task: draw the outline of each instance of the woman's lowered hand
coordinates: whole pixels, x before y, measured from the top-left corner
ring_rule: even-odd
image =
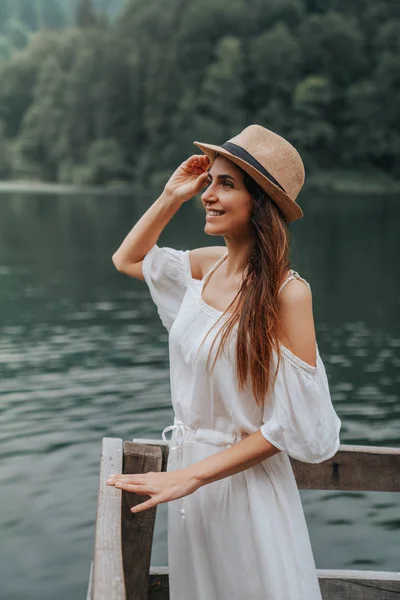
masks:
[[[194,492],[201,484],[192,476],[190,471],[186,469],[180,469],[180,470],[164,472],[150,472],[143,474],[115,474],[110,476],[107,480],[107,485],[113,485],[120,489],[140,495],[151,497],[149,499],[133,507],[131,510],[134,513],[140,512],[164,502],[166,502],[186,496]]]

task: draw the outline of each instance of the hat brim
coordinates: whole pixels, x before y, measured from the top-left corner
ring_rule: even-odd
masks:
[[[221,154],[239,166],[249,174],[271,197],[276,203],[282,211],[287,221],[291,222],[303,217],[303,212],[299,205],[277,186],[259,171],[243,159],[232,154],[227,150],[217,145],[202,143],[195,141],[194,145],[201,149],[208,157],[212,166],[216,153]]]

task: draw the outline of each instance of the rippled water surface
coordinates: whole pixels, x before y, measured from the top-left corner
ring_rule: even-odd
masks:
[[[173,420],[169,391],[167,338],[145,284],[116,272],[110,257],[151,201],[105,197],[2,195],[0,200],[0,363],[1,373],[0,436],[0,487],[1,491],[0,540],[0,597],[5,600],[77,600],[85,597],[92,552],[101,441],[103,437],[160,437],[160,431]],[[334,403],[342,422],[342,443],[400,446],[400,344],[398,260],[400,253],[400,214],[398,198],[373,199],[333,197],[302,199],[306,218],[293,224],[293,267],[311,283],[319,349],[326,366]],[[345,493],[302,491],[302,498],[318,567],[398,570],[400,517],[398,494],[384,493]],[[158,244],[184,249],[224,242],[204,235],[204,215],[194,200],[183,206],[163,233]],[[165,504],[158,508],[152,565],[167,565]]]

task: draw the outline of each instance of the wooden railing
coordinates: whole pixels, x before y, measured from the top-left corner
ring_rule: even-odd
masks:
[[[150,562],[156,507],[136,514],[131,513],[130,508],[142,500],[140,496],[106,485],[106,478],[112,473],[139,473],[166,470],[169,448],[163,441],[142,439],[124,443],[121,439],[103,438],[98,504],[95,532],[94,554],[87,600],[165,600],[169,599],[168,568],[150,568]],[[323,463],[311,464],[290,459],[299,489],[400,492],[400,448],[341,445],[335,456]],[[317,570],[323,600],[400,600],[400,573],[376,571],[332,570]]]

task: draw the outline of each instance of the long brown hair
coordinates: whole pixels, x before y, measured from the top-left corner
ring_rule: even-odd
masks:
[[[244,273],[240,289],[230,305],[208,332],[203,341],[224,315],[229,314],[229,318],[225,321],[212,342],[206,365],[206,373],[210,374],[209,365],[214,345],[219,334],[221,340],[211,368],[213,370],[217,359],[223,351],[228,338],[236,323],[238,323],[236,354],[236,366],[239,389],[243,389],[250,374],[253,395],[257,403],[263,405],[270,381],[270,359],[274,348],[278,356],[278,364],[275,372],[274,383],[281,356],[278,339],[279,327],[279,288],[284,276],[291,265],[289,258],[291,238],[288,224],[282,212],[269,196],[253,179],[246,171],[235,165],[243,173],[243,182],[253,201],[253,207],[251,215],[251,223],[254,234],[254,246]],[[229,308],[235,304],[232,314],[228,312]]]

